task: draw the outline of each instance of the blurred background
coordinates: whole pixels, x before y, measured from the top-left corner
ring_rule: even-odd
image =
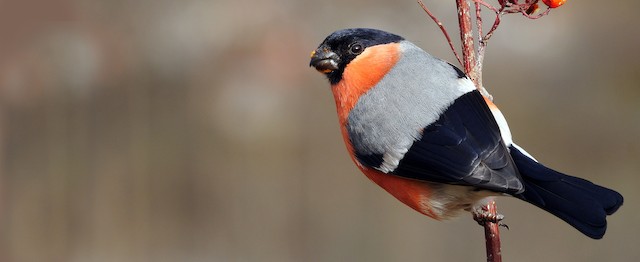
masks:
[[[0,261],[485,261],[483,230],[468,215],[448,222],[436,222],[407,208],[365,178],[351,162],[342,143],[333,100],[326,79],[308,66],[309,53],[333,30],[350,27],[374,27],[401,34],[438,57],[455,61],[440,31],[414,1],[305,1],[291,0],[236,1],[0,0]],[[627,204],[609,219],[609,230],[603,240],[593,241],[553,216],[514,198],[498,198],[499,208],[511,230],[502,230],[504,261],[640,261],[640,213],[638,209],[640,178],[640,31],[640,2],[631,0],[611,2],[586,0],[569,2],[542,19],[531,21],[519,15],[508,15],[490,42],[484,68],[484,83],[509,120],[517,142],[547,165],[621,191]],[[458,37],[454,1],[426,0],[426,4],[441,18],[454,38]],[[491,15],[485,11],[485,24],[490,25]]]

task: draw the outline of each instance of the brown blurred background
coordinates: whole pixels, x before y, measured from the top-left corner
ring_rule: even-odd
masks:
[[[435,222],[400,204],[360,174],[349,160],[339,133],[332,96],[324,77],[308,67],[309,52],[333,30],[349,27],[375,27],[400,34],[437,56],[455,61],[442,35],[414,1],[304,1],[290,0],[236,1],[0,0],[0,261],[485,261],[482,229],[468,216],[446,222]],[[626,197],[626,204],[609,221],[609,231],[602,241],[591,240],[558,219],[517,199],[499,198],[499,207],[511,229],[502,231],[504,261],[640,261],[640,190],[640,28],[640,1],[613,1],[572,1],[536,22],[517,15],[506,16],[488,48],[483,81],[508,118],[517,142],[547,165],[618,190]],[[453,36],[457,35],[454,1],[430,1],[425,2],[444,21]]]

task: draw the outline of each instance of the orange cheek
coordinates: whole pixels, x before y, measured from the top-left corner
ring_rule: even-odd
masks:
[[[396,43],[387,44],[370,47],[348,64],[344,71],[340,82],[332,86],[332,90],[336,103],[340,123],[344,124],[350,111],[355,105],[360,97],[379,82],[393,67],[397,62],[400,56],[400,45]]]

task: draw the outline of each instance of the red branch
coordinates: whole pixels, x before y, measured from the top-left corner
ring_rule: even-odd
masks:
[[[484,226],[485,237],[486,243],[486,253],[488,262],[502,262],[500,243],[499,224],[491,221],[485,221],[483,226]],[[493,200],[491,200],[486,207],[489,216],[498,217],[497,210],[496,202]]]
[[[458,18],[460,29],[460,35],[462,44],[463,62],[464,71],[467,73],[478,89],[481,85],[478,82],[476,66],[475,51],[474,43],[473,30],[471,23],[470,12],[470,8],[469,3],[465,0],[456,0]]]
[[[482,21],[482,17],[481,13],[482,7],[478,1],[474,1],[475,11],[476,23],[476,27],[478,42],[478,51],[476,65],[475,65],[477,81],[476,88],[482,91],[485,91],[482,85],[482,68],[486,44],[483,40],[484,38],[483,34]]]
[[[463,65],[466,72],[479,90],[483,93],[487,93],[483,87],[481,82],[481,73],[478,71],[483,67],[476,63],[473,33],[473,29],[471,23],[470,7],[467,0],[456,0],[460,30],[460,36],[462,41],[463,59]],[[501,254],[499,232],[498,224],[490,222],[487,219],[483,224],[485,233],[487,260],[489,262],[501,262]],[[477,28],[479,35],[479,41],[484,39],[482,31],[481,6],[476,2],[475,7]],[[486,207],[490,217],[497,217],[495,200],[492,200]],[[484,58],[484,47],[481,50],[480,59]]]

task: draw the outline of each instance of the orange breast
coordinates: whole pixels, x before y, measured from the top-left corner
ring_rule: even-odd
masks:
[[[397,62],[400,57],[400,45],[395,43],[369,47],[346,67],[340,82],[332,86],[332,89],[336,103],[339,120],[344,141],[353,161],[368,178],[380,186],[403,203],[417,211],[433,218],[440,219],[431,209],[428,202],[431,192],[427,183],[382,173],[374,169],[367,168],[363,166],[355,159],[353,151],[346,126],[349,113],[355,106],[359,98],[378,83],[393,67]]]
[[[400,201],[415,210],[432,218],[439,220],[442,218],[432,211],[432,208],[429,201],[432,192],[431,189],[427,183],[415,180],[408,179],[384,173],[358,165],[362,172],[371,180],[377,184]]]

